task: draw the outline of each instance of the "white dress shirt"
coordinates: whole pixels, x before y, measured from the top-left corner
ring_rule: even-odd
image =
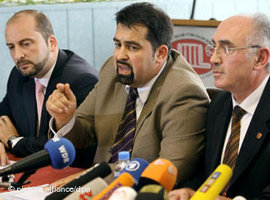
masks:
[[[263,81],[257,89],[255,90],[246,98],[244,100],[241,104],[238,104],[232,94],[232,98],[233,108],[237,105],[239,106],[246,111],[246,113],[242,118],[240,123],[241,123],[240,133],[239,146],[238,152],[240,151],[243,141],[246,135],[246,133],[250,123],[255,111],[260,99],[265,87],[267,82],[269,78],[269,74]],[[221,163],[223,163],[223,160],[225,151],[231,132],[232,117],[231,119],[228,128],[222,152]]]

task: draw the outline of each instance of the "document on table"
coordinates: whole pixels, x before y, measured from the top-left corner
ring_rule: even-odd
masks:
[[[16,163],[16,161],[10,160],[10,164],[9,165],[1,166],[0,165],[0,170],[5,168],[15,163]]]
[[[17,189],[17,190],[12,186],[9,187],[7,192],[0,193],[0,200],[40,200],[44,200],[46,196],[47,196],[52,192],[45,192],[43,189],[44,186],[47,186],[45,185],[41,185],[39,186],[31,187],[23,186],[23,188],[21,189]],[[9,182],[13,182],[14,180],[14,175],[8,175],[9,179]],[[5,165],[7,166],[0,166],[0,170],[3,169],[9,165]],[[10,165],[15,163],[17,161],[14,161],[10,160]],[[2,177],[0,177],[0,181],[2,181]]]
[[[52,192],[45,192],[43,189],[43,187],[48,185],[49,184],[44,184],[46,185],[42,185],[33,187],[25,187],[19,190],[13,190],[12,185],[9,189],[9,192],[0,193],[0,200],[38,200],[43,200]]]
[[[16,177],[12,174],[7,175],[5,178],[7,179],[5,180],[4,181],[5,182],[13,182],[15,178]],[[0,171],[5,168],[15,163],[16,163],[16,161],[10,160],[10,164],[9,165],[1,166],[0,167]],[[0,177],[0,182],[2,182],[3,181],[3,177],[1,175]]]

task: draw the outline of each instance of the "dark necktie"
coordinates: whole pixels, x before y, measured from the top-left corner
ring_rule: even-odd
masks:
[[[123,151],[131,151],[131,150],[133,146],[133,138],[135,134],[136,124],[136,99],[138,95],[137,89],[135,88],[130,88],[130,89],[124,113],[120,124],[118,130],[114,143],[114,144],[111,149],[112,156],[109,162],[112,163],[116,162],[118,159],[118,152]]]
[[[229,165],[233,171],[235,166],[238,154],[239,145],[240,133],[241,123],[241,119],[246,113],[247,112],[240,107],[239,106],[235,106],[233,111],[232,112],[232,119],[231,134],[228,141],[225,151],[223,162],[225,164]],[[228,183],[225,187],[223,191],[223,195],[225,196],[230,184]]]
[[[239,144],[240,132],[241,122],[240,124],[241,119],[246,112],[245,110],[238,106],[235,106],[234,110],[232,112],[232,119],[231,134],[227,144],[224,156],[223,163],[229,165],[232,169],[233,170],[235,166],[238,154]]]

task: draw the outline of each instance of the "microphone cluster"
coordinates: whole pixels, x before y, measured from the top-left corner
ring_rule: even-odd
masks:
[[[124,200],[156,199],[168,199],[168,192],[172,189],[175,184],[177,173],[177,169],[169,160],[163,159],[158,159],[149,164],[148,162],[140,158],[134,158],[127,164],[118,177],[113,180],[109,185],[101,178],[104,178],[112,173],[109,166],[105,161],[88,170],[89,171],[62,187],[81,187],[81,190],[73,193],[59,192],[55,192],[46,197],[46,200],[59,199],[71,200],[75,199],[86,200],[84,199],[101,200]],[[86,191],[88,187],[90,190]]]
[[[168,200],[168,194],[173,188],[175,184],[177,176],[177,169],[171,161],[159,158],[149,164],[148,162],[140,158],[134,158],[127,164],[118,177],[113,180],[109,185],[102,179],[104,178],[112,173],[111,169],[107,163],[103,162],[91,168],[84,174],[62,187],[82,187],[81,190],[73,193],[61,192],[55,192],[46,197],[46,200],[62,199],[67,200],[144,200]],[[229,166],[222,164],[216,169],[196,192],[190,200],[214,200],[218,194],[222,191],[230,179],[232,174],[232,170]]]
[[[45,200],[65,199],[66,200],[87,200],[91,199],[96,200],[140,200],[144,199],[151,200],[164,200],[168,199],[168,194],[173,188],[175,184],[177,176],[177,169],[171,161],[160,158],[150,163],[140,158],[135,158],[130,161],[120,173],[121,174],[109,184],[103,179],[112,173],[111,167],[105,162],[100,163],[87,170],[85,173],[65,185],[58,191],[52,193],[45,198]],[[0,176],[5,176],[11,174],[23,172],[35,169],[49,165],[57,169],[61,169],[72,164],[75,158],[75,149],[71,142],[64,138],[53,138],[46,143],[44,150],[31,155],[1,170],[0,171]],[[229,166],[222,164],[214,171],[192,197],[191,200],[214,200],[217,195],[222,191],[232,176],[232,171]],[[77,188],[79,187],[82,189],[78,191],[68,190],[70,188]]]

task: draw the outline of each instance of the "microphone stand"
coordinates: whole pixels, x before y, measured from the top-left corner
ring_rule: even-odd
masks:
[[[0,183],[0,186],[6,188],[13,187],[11,188],[15,190],[22,189],[22,186],[26,184],[28,184],[32,181],[27,180],[29,177],[37,171],[37,169],[31,169],[33,170],[29,170],[23,173],[23,174],[17,182],[4,182]]]

